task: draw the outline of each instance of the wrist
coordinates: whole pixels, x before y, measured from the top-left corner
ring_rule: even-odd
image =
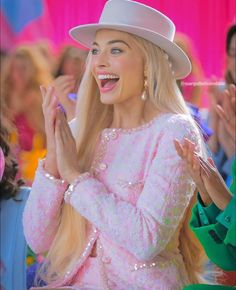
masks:
[[[46,172],[47,172],[51,175],[52,175],[56,178],[60,178],[60,176],[56,166],[55,167],[56,161],[56,159],[52,159],[52,158],[50,159],[46,157],[44,164],[44,168]]]
[[[200,197],[204,205],[205,206],[209,206],[212,202],[212,200],[208,193],[204,190],[203,189],[199,189],[199,191]]]
[[[54,183],[58,185],[62,185],[66,184],[65,180],[61,179],[60,176],[55,176],[57,175],[53,174],[46,169],[45,166],[45,160],[39,160],[39,170],[46,178],[50,180]]]
[[[206,205],[206,207],[209,206],[212,202],[212,201],[210,197],[202,194],[201,195],[201,191],[200,193],[201,199],[205,207]]]
[[[74,181],[71,181],[68,187],[68,188],[64,194],[64,199],[66,203],[69,203],[70,201],[70,199],[74,191],[74,190],[78,183],[82,182],[82,181],[87,179],[90,178],[90,174],[89,172],[85,172],[85,173],[77,175],[73,180]]]
[[[72,184],[74,181],[75,180],[80,176],[80,172],[78,171],[74,171],[70,173],[69,173],[65,179],[66,179],[69,184]]]
[[[232,197],[231,195],[226,195],[228,196],[224,196],[224,198],[220,198],[217,206],[222,210],[226,210],[225,209],[229,203],[231,201]]]

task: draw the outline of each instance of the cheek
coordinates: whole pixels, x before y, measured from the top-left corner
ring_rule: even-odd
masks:
[[[15,70],[12,75],[13,82],[14,81],[24,81],[25,77],[25,73],[23,72],[21,72],[17,70]]]
[[[114,64],[122,73],[126,73],[126,72],[138,74],[137,73],[143,74],[144,70],[144,66],[142,61],[143,60],[137,57],[132,56],[134,55],[126,55],[125,57],[121,58],[116,62]]]
[[[87,68],[89,65],[89,69],[92,74],[94,77],[95,79],[96,73],[95,75],[96,67],[96,62],[92,60],[88,65],[87,63]]]
[[[126,82],[127,83],[128,81],[128,85],[133,87],[137,87],[138,90],[140,86],[143,87],[144,77],[144,70],[143,66],[140,62],[130,61],[130,62],[125,65],[127,66],[124,66],[124,74]]]
[[[228,58],[227,65],[228,69],[232,72],[230,73],[234,73],[236,65],[236,59],[232,58]]]

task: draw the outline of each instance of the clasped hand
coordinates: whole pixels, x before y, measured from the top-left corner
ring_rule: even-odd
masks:
[[[55,91],[53,87],[50,87],[47,89],[42,86],[40,86],[43,99],[43,110],[45,121],[45,129],[47,141],[47,154],[45,162],[45,170],[54,176],[59,177],[66,181],[70,184],[80,173],[78,163],[78,159],[77,155],[76,144],[69,127],[65,116],[62,112],[60,108],[58,100],[56,96],[54,96]]]
[[[176,139],[174,142],[175,148],[178,154],[183,160],[186,163],[189,173],[194,181],[200,193],[202,199],[205,205],[209,205],[212,201],[219,209],[224,210],[227,205],[232,197],[223,179],[214,164],[213,160],[210,157],[206,162],[197,152],[197,146],[192,142],[189,139],[185,138],[182,144]]]

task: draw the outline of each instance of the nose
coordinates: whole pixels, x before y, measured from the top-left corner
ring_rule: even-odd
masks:
[[[95,64],[97,68],[108,67],[109,67],[110,63],[109,65],[109,58],[106,52],[107,51],[100,51],[100,52],[97,56],[96,54],[95,60]]]

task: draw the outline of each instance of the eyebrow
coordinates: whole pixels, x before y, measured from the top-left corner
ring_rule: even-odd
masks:
[[[121,40],[117,39],[119,40],[114,40],[108,41],[107,45],[108,44],[109,45],[116,43],[122,43],[129,47],[130,48],[131,48],[125,41]],[[99,46],[100,45],[96,42],[92,42],[94,43],[91,45],[95,45]]]

